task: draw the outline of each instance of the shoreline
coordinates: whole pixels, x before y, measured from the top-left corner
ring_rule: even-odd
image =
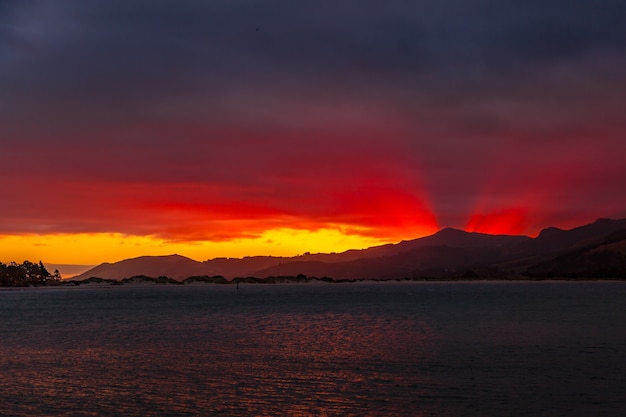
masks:
[[[493,279],[489,278],[481,279],[401,279],[379,280],[375,279],[330,281],[324,280],[293,281],[267,282],[260,281],[256,282],[244,281],[239,283],[239,287],[260,286],[291,286],[344,285],[395,285],[448,284],[530,284],[579,283],[609,283],[626,282],[626,278],[556,278],[552,277],[544,279]],[[162,283],[147,281],[138,281],[121,283],[117,282],[79,283],[67,281],[58,285],[15,287],[0,287],[0,291],[23,291],[46,290],[112,288],[175,288],[198,287],[237,287],[237,282],[219,283],[207,282],[175,283]]]

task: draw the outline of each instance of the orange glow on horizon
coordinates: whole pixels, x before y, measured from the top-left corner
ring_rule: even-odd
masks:
[[[316,253],[340,252],[351,249],[360,249],[395,242],[395,240],[374,237],[370,230],[348,226],[338,226],[333,228],[323,228],[316,230],[304,230],[285,228],[268,230],[257,236],[218,241],[176,242],[152,236],[127,235],[116,233],[25,235],[8,235],[0,236],[0,252],[3,258],[1,262],[32,260],[58,264],[98,264],[104,262],[112,262],[135,257],[148,255],[152,256],[178,254],[200,261],[220,257],[238,257],[265,255],[274,256],[293,256],[307,252]],[[406,236],[403,238],[412,238],[421,236]]]

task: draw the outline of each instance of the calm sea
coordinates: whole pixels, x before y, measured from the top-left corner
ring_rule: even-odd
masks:
[[[74,288],[0,291],[0,416],[410,416],[626,416],[626,282],[500,283],[247,284],[237,289],[233,286]]]

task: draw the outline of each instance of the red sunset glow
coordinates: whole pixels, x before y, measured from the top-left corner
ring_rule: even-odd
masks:
[[[540,14],[532,8],[525,21],[505,12],[498,26],[476,10],[466,10],[467,27],[409,4],[382,3],[356,14],[347,6],[334,6],[336,15],[296,4],[284,5],[285,13],[259,6],[255,16],[238,14],[224,5],[199,5],[174,12],[163,5],[162,20],[131,12],[133,5],[105,5],[80,8],[58,7],[50,20],[43,5],[23,6],[17,2],[0,37],[1,135],[0,182],[4,198],[0,210],[0,247],[15,256],[60,257],[70,264],[73,256],[44,242],[82,240],[85,252],[96,244],[122,258],[121,237],[136,239],[137,254],[147,241],[144,254],[182,252],[204,259],[219,256],[241,255],[244,248],[267,254],[335,251],[418,238],[448,226],[481,233],[536,235],[547,226],[570,227],[603,217],[626,218],[624,117],[626,56],[617,44],[592,36],[606,17],[600,8],[589,10],[583,21],[550,8]],[[547,16],[561,23],[552,35],[538,43],[534,24]],[[129,11],[138,21],[117,21],[125,12],[108,13],[109,8]],[[271,23],[261,31],[257,19]],[[618,30],[604,23],[601,30]]]

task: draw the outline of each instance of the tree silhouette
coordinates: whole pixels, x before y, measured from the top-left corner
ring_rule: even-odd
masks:
[[[21,264],[11,262],[7,264],[0,263],[0,286],[9,287],[39,286],[46,285],[51,285],[58,283],[61,277],[57,269],[54,275],[49,272],[41,261],[34,263],[26,260]]]

